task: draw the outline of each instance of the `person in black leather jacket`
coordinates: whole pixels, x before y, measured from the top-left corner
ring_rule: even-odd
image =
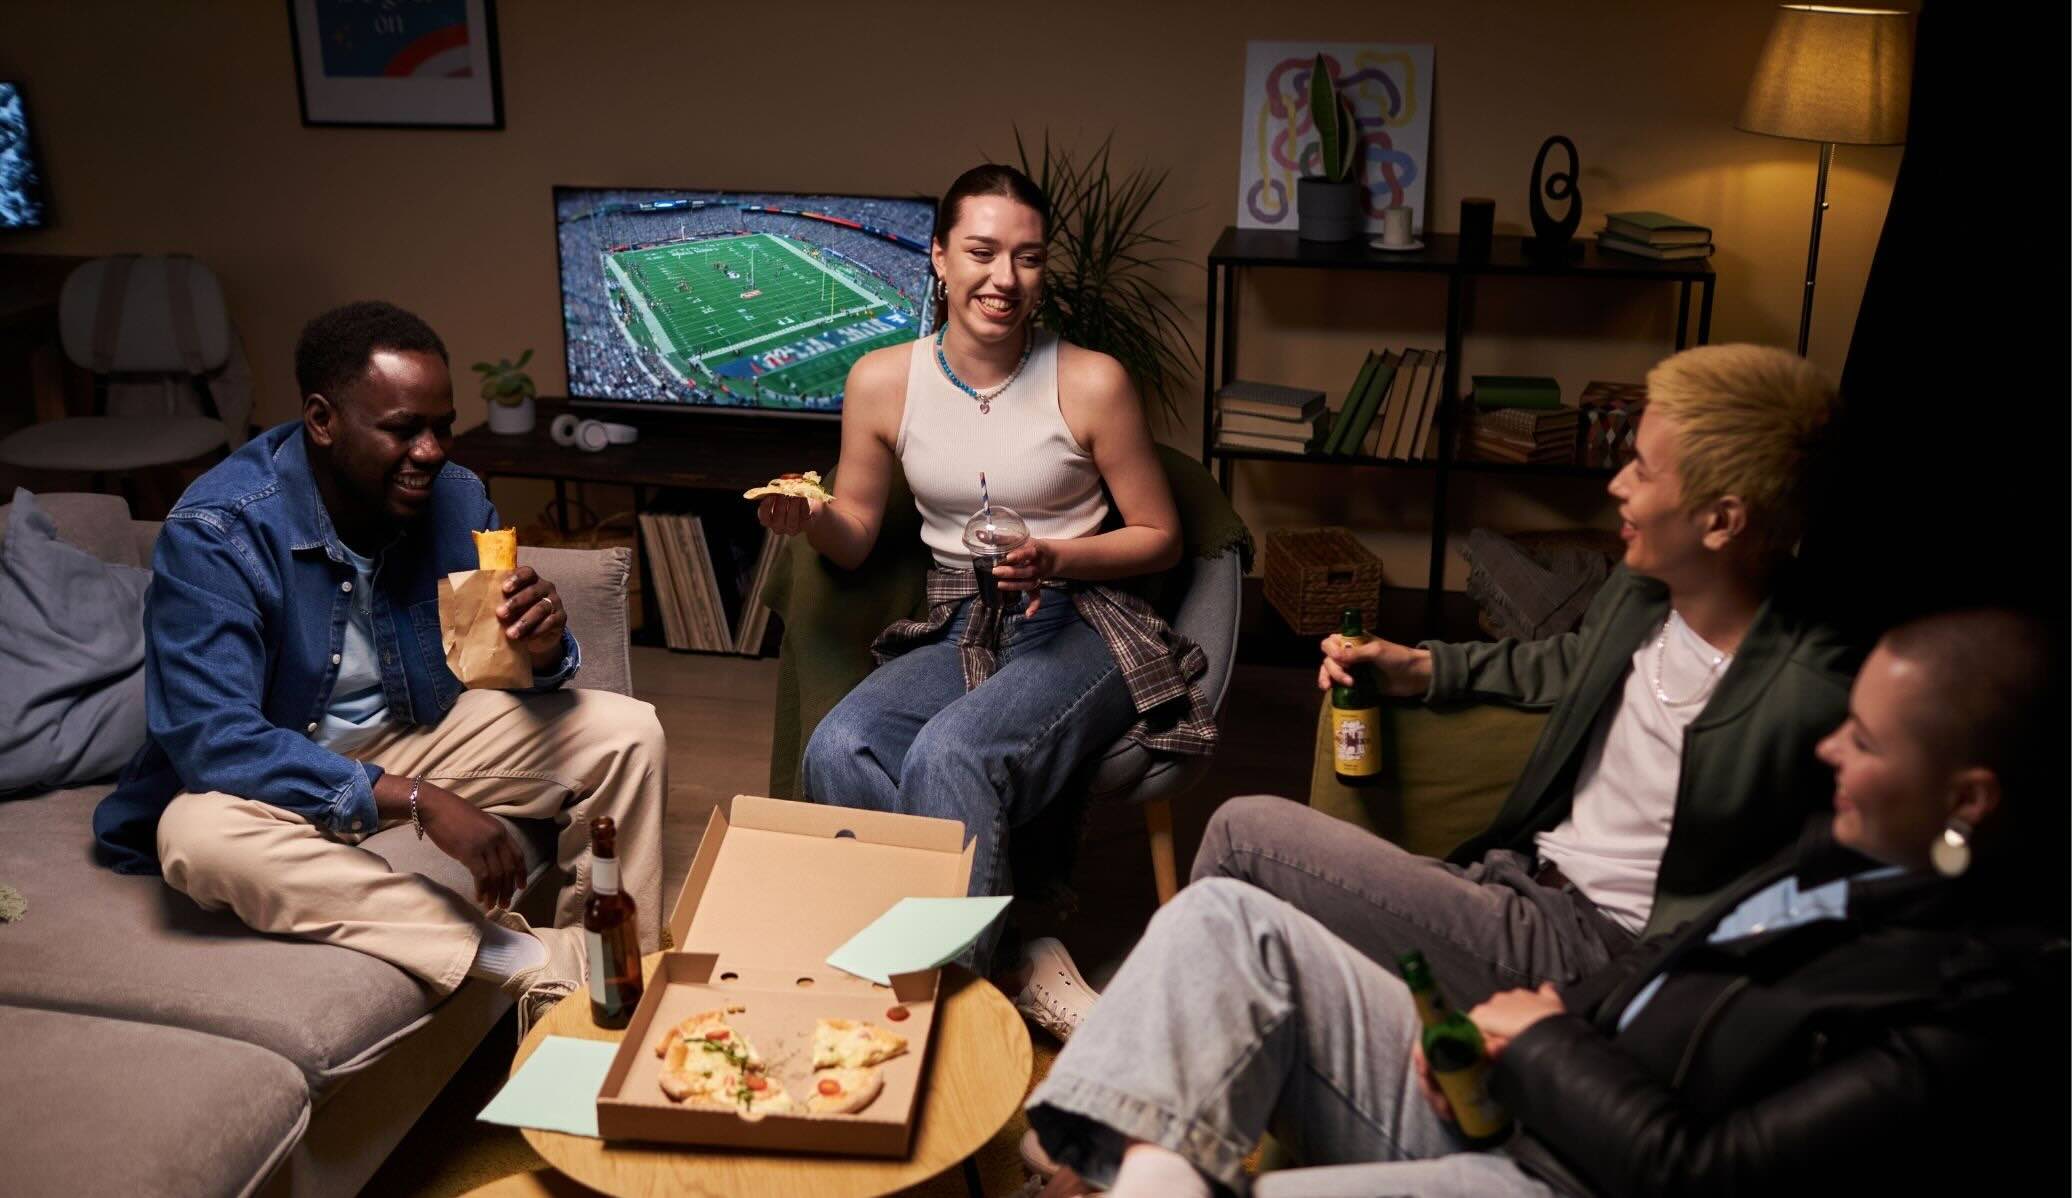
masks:
[[[1564,989],[1502,991],[1470,1010],[1493,1059],[1492,1092],[1514,1115],[1521,1133],[1497,1153],[1466,1152],[1414,1044],[1416,1019],[1402,983],[1287,903],[1228,879],[1190,887],[1164,910],[1029,1104],[1042,1148],[1065,1167],[1043,1190],[1052,1198],[1087,1192],[1089,1178],[1122,1195],[1238,1192],[1249,1186],[1238,1160],[1268,1124],[1308,1168],[1270,1173],[1252,1187],[1262,1196],[1385,1194],[1673,1194],[1951,1192],[2018,1175],[2027,1189],[2041,1160],[2061,1178],[2067,1018],[2062,769],[2034,784],[2046,730],[2061,728],[2063,671],[2040,626],[2007,612],[1933,615],[1887,634],[1855,680],[1847,719],[1817,749],[1836,778],[1835,813],[1812,824],[1800,846],[1675,932]]]

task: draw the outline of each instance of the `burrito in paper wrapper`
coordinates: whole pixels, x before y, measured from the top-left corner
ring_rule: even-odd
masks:
[[[439,580],[437,588],[443,647],[448,667],[466,688],[475,689],[518,689],[531,685],[533,675],[530,659],[522,644],[508,638],[495,612],[505,599],[502,586],[516,566],[516,530],[474,531],[479,569],[452,573]]]

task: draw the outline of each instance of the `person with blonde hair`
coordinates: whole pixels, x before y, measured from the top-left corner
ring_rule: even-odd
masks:
[[[1194,877],[1234,876],[1290,901],[1374,959],[1390,963],[1405,949],[1423,950],[1448,994],[1468,1005],[1500,990],[1569,981],[1604,965],[1636,942],[1682,924],[1788,842],[1808,812],[1831,802],[1811,747],[1841,719],[1857,653],[1811,613],[1792,570],[1807,480],[1836,400],[1834,386],[1802,358],[1763,346],[1727,345],[1682,351],[1651,369],[1635,457],[1612,481],[1626,553],[1574,631],[1539,641],[1349,645],[1336,636],[1324,640],[1318,687],[1346,681],[1354,665],[1374,666],[1389,694],[1433,702],[1496,702],[1549,714],[1540,738],[1493,824],[1442,862],[1417,856],[1300,804],[1265,796],[1234,799],[1217,810],[1195,862]]]

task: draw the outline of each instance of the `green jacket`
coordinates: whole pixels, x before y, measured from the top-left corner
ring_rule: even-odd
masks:
[[[1763,605],[1704,709],[1685,730],[1674,812],[1644,938],[1666,932],[1699,913],[1711,900],[1794,841],[1810,812],[1832,806],[1832,774],[1814,756],[1814,748],[1846,715],[1850,682],[1861,657],[1837,632],[1808,618],[1787,576]],[[1489,829],[1460,845],[1449,859],[1464,865],[1497,848],[1532,854],[1535,835],[1558,826],[1570,813],[1576,779],[1593,727],[1608,705],[1618,703],[1633,654],[1668,614],[1667,588],[1621,567],[1605,583],[1576,632],[1535,642],[1425,643],[1433,655],[1429,701],[1493,701],[1550,713],[1525,767]]]

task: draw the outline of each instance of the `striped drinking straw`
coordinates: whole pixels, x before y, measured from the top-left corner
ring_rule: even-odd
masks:
[[[985,473],[981,471],[979,476],[982,498],[982,508],[981,513],[984,518],[987,532],[990,534],[994,531],[993,522]]]

